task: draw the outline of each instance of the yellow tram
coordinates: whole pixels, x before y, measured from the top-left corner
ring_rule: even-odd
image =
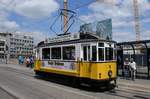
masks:
[[[51,38],[47,39],[42,43],[38,44],[37,48],[36,49],[36,55],[35,66],[34,70],[37,75],[44,74],[53,74],[70,77],[74,78],[77,82],[81,82],[93,84],[100,84],[104,82],[106,85],[106,82],[109,83],[114,80],[115,81],[117,76],[116,71],[117,73],[116,60],[115,41],[107,40],[102,39],[94,34],[90,33],[78,33],[76,34],[68,34],[59,36],[55,38]]]

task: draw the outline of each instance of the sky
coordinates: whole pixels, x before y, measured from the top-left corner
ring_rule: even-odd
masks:
[[[50,28],[56,19],[59,14],[60,10],[58,10],[63,8],[63,0],[0,0],[0,32],[7,32],[16,33],[24,35],[33,35],[33,36],[35,40],[35,44],[46,38],[53,37],[57,35],[53,32],[52,32]],[[74,24],[70,30],[70,32],[77,33],[79,30],[80,25],[91,22],[104,20],[105,19],[110,18],[112,19],[113,33],[113,40],[117,41],[118,42],[128,41],[132,41],[136,40],[136,37],[134,25],[134,15],[133,4],[133,0],[98,0],[95,2],[96,0],[68,0],[69,4],[68,3],[68,8],[76,12],[76,16]],[[145,40],[150,39],[150,0],[138,0],[139,5],[140,23],[140,27],[141,35],[140,33],[141,40]],[[58,34],[61,33],[61,18],[59,18],[57,22],[54,24],[53,28]]]

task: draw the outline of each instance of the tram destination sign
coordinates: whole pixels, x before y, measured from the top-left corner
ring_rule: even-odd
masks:
[[[52,38],[47,38],[45,41],[45,43],[53,43],[57,42],[68,41],[73,40],[80,39],[80,37],[79,33],[77,34],[78,33],[74,34],[70,34],[59,36]]]

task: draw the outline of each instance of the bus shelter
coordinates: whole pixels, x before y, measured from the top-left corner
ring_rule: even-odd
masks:
[[[141,40],[143,41],[139,41],[123,42],[117,43],[117,59],[118,75],[120,75],[124,76],[123,69],[124,61],[127,57],[129,59],[133,58],[137,65],[137,76],[139,77],[143,77],[150,78],[150,40]]]

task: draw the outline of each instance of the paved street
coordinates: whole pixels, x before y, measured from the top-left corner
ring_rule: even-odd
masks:
[[[22,99],[150,99],[150,91],[149,89],[143,90],[145,89],[139,90],[134,87],[133,88],[131,87],[123,86],[123,85],[120,81],[119,83],[119,87],[112,90],[98,89],[93,89],[87,86],[81,86],[78,88],[73,87],[71,84],[69,84],[63,80],[58,79],[52,80],[47,80],[35,78],[35,76],[33,70],[34,69],[27,68],[23,66],[16,65],[12,65],[0,64],[0,99],[16,99],[14,98]],[[133,83],[130,84],[134,84],[134,81]]]

